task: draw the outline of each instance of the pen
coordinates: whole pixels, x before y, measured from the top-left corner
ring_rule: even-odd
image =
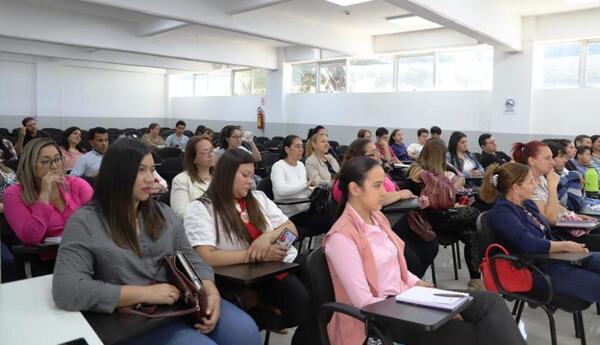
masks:
[[[435,293],[432,295],[440,297],[465,297],[468,295],[460,294],[442,293]]]

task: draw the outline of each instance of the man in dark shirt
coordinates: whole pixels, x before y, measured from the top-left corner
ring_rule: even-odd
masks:
[[[46,133],[42,131],[37,129],[37,123],[35,119],[31,117],[27,117],[22,120],[23,127],[20,128],[17,142],[15,146],[15,149],[18,155],[21,155],[23,149],[27,143],[31,140],[35,138],[42,137],[49,137]]]
[[[495,138],[489,133],[485,133],[480,136],[478,141],[482,151],[480,162],[485,169],[490,165],[494,163],[503,164],[511,161],[511,157],[505,153],[501,151],[497,151],[497,146]]]

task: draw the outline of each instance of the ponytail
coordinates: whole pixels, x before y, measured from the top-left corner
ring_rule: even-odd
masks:
[[[479,192],[479,198],[483,201],[489,204],[493,204],[500,195],[500,194],[497,188],[497,177],[496,180],[496,186],[494,183],[494,175],[498,176],[498,173],[500,166],[498,163],[493,163],[486,169],[484,175],[480,191]]]

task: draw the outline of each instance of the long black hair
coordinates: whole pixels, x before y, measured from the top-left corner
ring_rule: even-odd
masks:
[[[60,144],[67,152],[70,148],[70,144],[68,140],[69,136],[74,132],[77,130],[79,130],[81,134],[81,129],[75,126],[67,128],[64,132],[62,140]],[[81,145],[81,140],[75,147],[79,152],[84,153],[85,153],[85,151]]]
[[[451,134],[448,145],[448,150],[450,157],[450,163],[455,167],[461,172],[463,171],[463,167],[458,157],[457,150],[457,146],[461,139],[467,135],[459,131],[455,131]]]
[[[139,210],[143,218],[146,232],[152,240],[158,239],[165,225],[165,219],[152,198],[140,202],[137,209],[134,209],[133,198],[133,189],[143,157],[150,154],[150,149],[145,145],[137,140],[126,138],[121,138],[111,145],[103,157],[101,166],[94,187],[94,196],[93,201],[106,221],[110,233],[114,241],[119,247],[133,250],[137,255],[141,254],[136,231],[136,225]]]
[[[337,206],[335,219],[339,218],[344,211],[348,200],[349,190],[349,186],[351,182],[354,182],[360,186],[362,186],[367,177],[368,173],[375,167],[379,165],[377,161],[371,158],[363,156],[355,157],[348,160],[344,163],[338,175],[338,179],[339,183],[338,186],[342,194]]]

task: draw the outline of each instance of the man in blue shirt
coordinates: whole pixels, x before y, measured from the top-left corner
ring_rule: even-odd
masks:
[[[89,142],[93,149],[80,157],[76,162],[70,173],[71,175],[80,176],[84,176],[93,178],[97,176],[103,156],[107,150],[109,145],[108,133],[106,129],[102,127],[96,127],[89,130]]]
[[[180,119],[176,124],[176,131],[172,134],[167,137],[165,142],[167,146],[181,148],[179,149],[184,150],[187,143],[189,139],[184,133],[186,127],[186,123]]]

